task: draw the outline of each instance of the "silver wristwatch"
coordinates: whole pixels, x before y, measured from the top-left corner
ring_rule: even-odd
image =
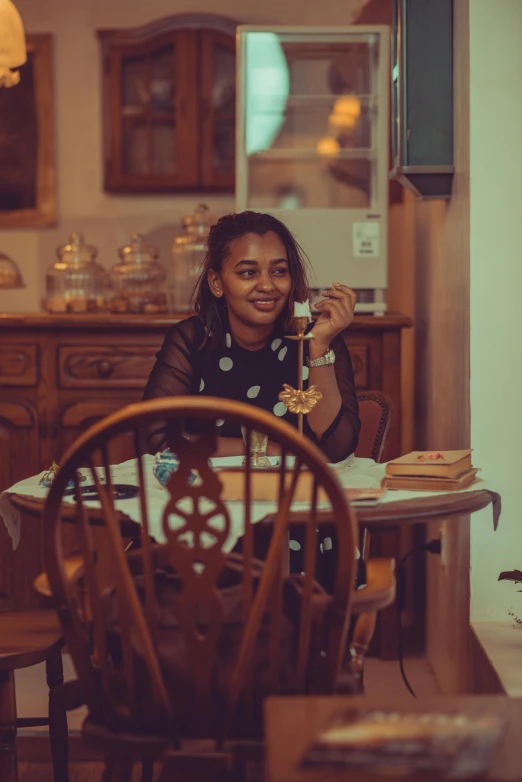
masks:
[[[333,364],[335,363],[335,354],[332,348],[326,354],[316,359],[310,360],[308,357],[306,360],[308,367],[311,368]]]

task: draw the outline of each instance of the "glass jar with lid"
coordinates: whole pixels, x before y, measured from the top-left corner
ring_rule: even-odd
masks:
[[[11,289],[26,288],[20,271],[15,261],[7,255],[1,252],[0,253],[0,290],[5,289]]]
[[[174,312],[185,312],[190,309],[193,292],[206,254],[208,235],[212,221],[209,208],[204,204],[199,204],[192,215],[185,217],[182,221],[183,232],[174,239],[172,250],[172,258],[168,286],[169,311]]]
[[[66,244],[58,247],[56,251],[58,259],[47,272],[46,279],[46,297],[44,303],[46,309],[53,313],[83,313],[99,311],[106,309],[109,282],[107,273],[103,266],[96,261],[97,253],[97,248],[91,245],[87,245],[80,234],[73,233]]]
[[[111,268],[110,273],[112,288],[110,304],[111,311],[117,313],[144,313],[153,314],[167,311],[167,296],[165,292],[165,284],[167,277],[167,270],[158,260],[159,253],[157,248],[147,244],[144,237],[140,234],[134,234],[129,244],[119,249],[120,261]]]

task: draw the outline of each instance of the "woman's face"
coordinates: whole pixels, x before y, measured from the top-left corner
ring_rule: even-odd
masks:
[[[252,326],[273,324],[284,310],[291,288],[291,281],[286,250],[282,241],[276,233],[268,232],[262,236],[255,234],[248,234],[231,242],[228,256],[223,262],[221,272],[208,271],[208,279],[212,293],[218,297],[224,297],[230,314],[246,325]]]

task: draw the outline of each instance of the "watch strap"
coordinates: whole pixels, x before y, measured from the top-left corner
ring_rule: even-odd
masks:
[[[330,348],[324,355],[316,359],[312,359],[312,361],[309,357],[305,360],[309,368],[313,368],[328,365],[335,364],[335,355],[334,351]]]

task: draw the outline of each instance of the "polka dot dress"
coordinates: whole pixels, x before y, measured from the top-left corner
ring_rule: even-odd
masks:
[[[246,403],[265,410],[297,427],[297,419],[277,397],[286,383],[297,389],[297,342],[286,339],[282,326],[276,326],[266,346],[260,350],[250,351],[240,347],[234,340],[226,319],[223,325],[222,335],[218,343],[206,340],[204,325],[198,317],[192,317],[173,325],[166,336],[144,393],[144,399],[183,394],[212,396]],[[346,457],[358,420],[355,384],[350,358],[343,341],[339,338],[341,344],[336,350],[336,373],[344,405],[333,425],[326,448],[320,444],[330,461],[338,461]],[[323,536],[319,534],[320,554],[316,576],[327,589],[332,585],[336,567],[335,558],[336,541],[329,541],[324,548]],[[291,573],[301,573],[304,568],[304,540],[300,531],[296,529],[289,544]],[[242,438],[240,426],[222,419],[216,422],[220,436]],[[309,370],[305,363],[302,376],[304,389],[308,388]],[[309,345],[305,341],[304,350],[306,360]]]
[[[255,351],[248,351],[236,344],[228,330],[223,337],[222,344],[202,357],[201,368],[201,378],[199,382],[199,394],[221,397],[249,403],[273,413],[281,419],[297,425],[297,417],[291,414],[284,403],[277,398],[285,382],[297,388],[297,342],[284,339],[284,335],[274,337],[265,348]],[[303,569],[304,540],[291,539],[289,543],[290,572],[299,574]],[[240,429],[220,419],[217,423],[220,436],[241,437]],[[303,369],[303,387],[308,387],[309,368],[305,365]],[[319,561],[323,560],[322,549],[319,553]],[[305,357],[308,351],[308,346],[305,342]],[[299,533],[294,537],[301,538]]]
[[[297,388],[297,342],[285,340],[282,331],[277,329],[266,347],[255,351],[250,351],[240,347],[234,340],[229,330],[226,331],[220,345],[201,356],[200,375],[197,379],[197,394],[213,396],[249,403],[273,413],[279,418],[287,421],[295,426],[297,422],[296,417],[289,412],[286,405],[277,398],[285,382]],[[242,437],[239,427],[220,421],[221,429],[220,434],[225,437]],[[309,375],[308,367],[304,366],[303,371],[304,388],[306,388]],[[305,342],[305,352],[309,348]]]
[[[278,397],[284,384],[298,388],[297,367],[298,342],[286,339],[283,324],[276,324],[265,346],[259,350],[250,351],[240,347],[235,341],[227,317],[227,311],[223,309],[223,318],[219,336],[216,340],[206,335],[204,322],[196,316],[180,321],[169,328],[144,392],[143,399],[182,395],[201,395],[218,397],[253,405],[269,412],[297,427],[297,417],[291,414]],[[355,450],[360,424],[354,375],[350,356],[342,336],[338,335],[331,343],[336,356],[335,371],[342,404],[330,427],[323,434],[318,443],[330,462],[340,462]],[[241,438],[240,428],[225,421],[221,423],[221,436]],[[303,387],[308,388],[310,372],[305,362],[302,373]],[[305,433],[314,439],[305,419]],[[304,344],[305,360],[308,356],[309,341]]]

